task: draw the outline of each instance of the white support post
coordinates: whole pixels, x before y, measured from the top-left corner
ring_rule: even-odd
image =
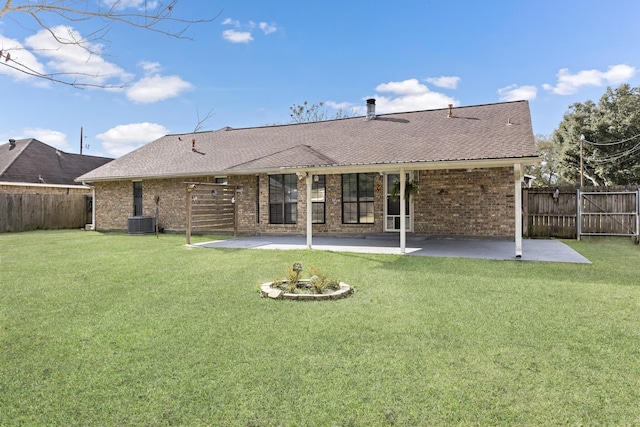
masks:
[[[515,258],[522,258],[522,183],[522,165],[517,163],[514,166],[514,180],[515,202]]]
[[[306,227],[306,241],[308,249],[312,249],[312,223],[313,219],[312,204],[312,174],[307,172],[306,179],[306,194],[307,204]]]
[[[400,254],[406,254],[406,213],[405,198],[406,178],[406,174],[404,168],[400,169]]]

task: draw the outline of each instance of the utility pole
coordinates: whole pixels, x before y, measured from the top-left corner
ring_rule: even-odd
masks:
[[[583,152],[583,148],[585,137],[582,133],[580,136],[580,188],[582,189],[584,185],[584,167]]]
[[[83,127],[81,127],[80,134],[80,155],[82,155],[83,145]]]

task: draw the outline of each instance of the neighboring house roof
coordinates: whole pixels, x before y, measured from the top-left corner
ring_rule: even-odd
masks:
[[[89,182],[103,180],[162,177],[182,177],[216,174],[225,175],[271,172],[286,169],[332,169],[366,166],[376,171],[388,165],[416,167],[445,162],[456,163],[483,160],[488,162],[504,160],[521,159],[524,164],[536,163],[537,157],[528,101],[511,102],[455,108],[451,110],[442,109],[378,115],[372,121],[359,117],[308,123],[239,129],[225,128],[215,131],[165,136],[80,177],[76,180]]]
[[[0,181],[7,182],[36,183],[71,185],[79,185],[74,179],[113,160],[109,158],[66,153],[34,139],[22,139],[0,145]]]

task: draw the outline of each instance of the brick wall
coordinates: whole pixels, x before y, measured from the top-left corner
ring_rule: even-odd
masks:
[[[496,168],[492,169],[418,171],[419,190],[414,196],[414,233],[432,235],[483,236],[510,237],[515,233],[514,216],[513,168]],[[306,231],[306,196],[305,179],[298,179],[298,224],[269,224],[269,179],[267,174],[243,176],[229,176],[228,185],[239,185],[243,189],[236,197],[238,212],[238,231],[243,233],[274,234],[296,233],[304,235]],[[184,179],[143,180],[143,215],[155,216],[158,208],[158,225],[168,231],[184,231],[186,222],[186,182],[215,182],[214,176]],[[376,173],[374,183],[374,224],[342,224],[341,175],[326,175],[325,224],[313,224],[313,233],[353,234],[381,233],[384,229],[384,177]],[[127,221],[133,211],[133,181],[96,182],[96,225],[98,230],[127,230]]]
[[[414,197],[414,231],[418,234],[439,235],[512,237],[515,233],[514,214],[514,174],[512,168],[490,168],[492,169],[420,171],[418,195]]]

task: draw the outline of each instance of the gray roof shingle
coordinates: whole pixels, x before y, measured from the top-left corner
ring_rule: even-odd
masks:
[[[77,185],[76,178],[111,161],[111,158],[74,154],[61,151],[54,148],[35,139],[23,139],[15,141],[13,148],[10,143],[0,145],[0,181],[8,182],[39,183],[67,185]]]
[[[283,168],[363,165],[375,165],[476,160],[536,158],[536,149],[532,129],[528,101],[511,102],[454,108],[452,117],[448,117],[449,109],[441,109],[379,115],[373,120],[366,120],[362,117],[308,123],[237,129],[226,128],[216,131],[176,135],[167,135],[78,178],[83,181],[154,177],[193,176],[212,174],[237,174],[276,170]],[[195,152],[191,147],[195,139]]]

